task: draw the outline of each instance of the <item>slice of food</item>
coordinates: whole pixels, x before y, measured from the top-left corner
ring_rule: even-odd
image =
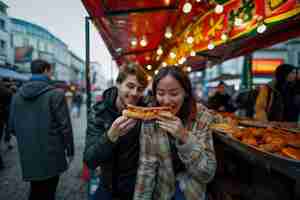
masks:
[[[127,109],[123,110],[122,115],[131,118],[145,120],[150,120],[155,119],[160,115],[158,114],[162,113],[165,115],[172,115],[171,108],[169,107],[144,107],[129,105],[127,105]]]
[[[282,154],[288,157],[293,159],[300,160],[300,150],[294,149],[296,148],[286,147],[288,148],[283,148],[281,152],[282,152]]]

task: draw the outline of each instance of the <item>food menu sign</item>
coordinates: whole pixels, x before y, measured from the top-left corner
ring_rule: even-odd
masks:
[[[204,15],[198,18],[195,23],[190,24],[177,40],[177,45],[169,51],[172,52],[176,55],[176,58],[169,56],[164,60],[169,64],[175,64],[182,58],[188,57],[192,51],[201,51],[210,50],[219,45],[229,42],[232,40],[246,36],[260,34],[275,25],[295,16],[300,13],[300,2],[296,0],[222,0],[215,9],[211,10]]]

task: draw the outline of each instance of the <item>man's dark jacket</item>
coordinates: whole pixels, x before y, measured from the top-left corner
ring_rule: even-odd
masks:
[[[139,148],[139,141],[140,123],[137,123],[137,125],[125,135],[119,138],[116,143],[112,143],[107,136],[107,132],[116,118],[117,118],[121,115],[118,111],[115,105],[117,94],[117,88],[110,88],[104,92],[103,101],[95,104],[89,116],[88,121],[86,143],[84,155],[84,161],[88,166],[89,168],[94,169],[99,166],[101,167],[101,179],[103,182],[103,187],[113,192],[113,195],[119,194],[122,199],[131,199],[134,191],[134,185],[138,166]]]
[[[18,147],[23,175],[23,179],[26,181],[31,181],[42,180],[59,175],[67,169],[66,153],[69,156],[74,155],[73,133],[67,105],[64,96],[64,92],[51,86],[47,80],[36,80],[34,81],[30,81],[22,86],[13,98],[11,106],[11,112],[9,122],[9,128],[16,136],[18,143]]]

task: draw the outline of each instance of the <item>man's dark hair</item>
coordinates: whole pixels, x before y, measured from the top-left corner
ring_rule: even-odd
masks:
[[[31,73],[34,74],[41,74],[45,72],[47,69],[47,71],[51,69],[51,64],[46,61],[39,59],[32,61],[31,64]]]
[[[122,66],[117,77],[116,82],[119,84],[123,83],[126,79],[127,79],[128,75],[132,75],[136,76],[137,80],[142,86],[146,87],[148,83],[147,77],[145,73],[140,69],[138,65],[129,64],[127,65]]]

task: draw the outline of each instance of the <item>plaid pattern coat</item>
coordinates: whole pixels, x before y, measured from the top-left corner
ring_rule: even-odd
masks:
[[[179,185],[185,196],[186,200],[205,200],[206,184],[213,178],[216,167],[216,161],[214,152],[212,135],[208,128],[209,124],[215,120],[215,118],[204,106],[198,110],[198,114],[189,133],[187,143],[181,144],[176,140],[176,147],[178,150],[179,157],[186,167],[186,171],[179,173],[176,178],[173,170],[170,146],[168,137],[166,132],[156,126],[154,122],[145,122],[142,127],[140,138],[140,160],[134,197],[134,200],[171,200],[175,192],[175,184],[176,180],[179,181]]]

